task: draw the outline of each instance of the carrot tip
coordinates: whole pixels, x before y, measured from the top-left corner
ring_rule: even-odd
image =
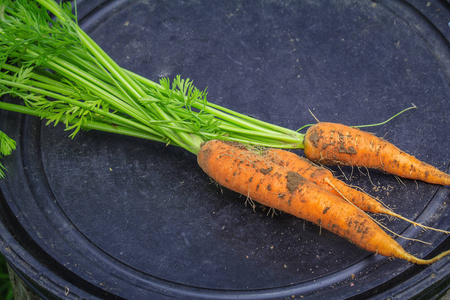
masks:
[[[422,259],[415,257],[411,255],[411,257],[405,259],[413,263],[424,265],[431,264],[441,259],[450,254],[450,250],[447,250],[436,256],[430,259]]]

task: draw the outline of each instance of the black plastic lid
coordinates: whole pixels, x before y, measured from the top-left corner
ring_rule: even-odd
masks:
[[[84,299],[315,299],[373,298],[378,299],[435,298],[447,291],[450,277],[450,261],[447,257],[430,266],[419,266],[369,253],[312,224],[285,214],[269,215],[267,209],[244,207],[245,198],[217,186],[197,166],[195,156],[180,149],[149,141],[92,131],[79,133],[73,141],[61,126],[47,127],[37,118],[0,111],[0,128],[18,141],[18,150],[3,160],[9,171],[6,180],[0,181],[0,243],[2,252],[14,268],[47,298]],[[293,129],[316,122],[311,112],[320,120],[355,125],[379,123],[414,103],[418,107],[384,125],[365,129],[385,138],[413,155],[446,171],[449,165],[450,73],[450,8],[444,1],[158,1],[84,1],[78,0],[79,23],[96,42],[122,66],[155,81],[162,77],[190,77],[198,88],[207,88],[210,101],[263,120]],[[449,188],[396,178],[373,170],[342,168],[334,169],[338,175],[380,199],[400,214],[433,227],[449,230]],[[395,232],[431,243],[427,244],[397,239],[408,252],[420,257],[431,257],[450,248],[450,241],[445,234],[422,230],[402,221],[374,216]]]

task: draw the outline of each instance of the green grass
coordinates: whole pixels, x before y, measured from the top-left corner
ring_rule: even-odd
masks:
[[[0,255],[0,299],[8,300],[12,300],[13,298],[13,292],[11,284],[9,277],[6,261],[3,256]]]

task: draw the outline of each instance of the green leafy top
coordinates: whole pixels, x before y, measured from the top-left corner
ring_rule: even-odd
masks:
[[[7,136],[4,132],[0,131],[0,159],[4,156],[9,156],[12,152],[12,151],[16,149],[16,142],[12,139]],[[0,178],[2,178],[5,176],[4,172],[6,169],[0,162]]]
[[[163,78],[157,83],[122,68],[111,59],[78,25],[70,3],[57,4],[52,0],[4,0],[0,2],[0,96],[9,95],[22,100],[21,104],[7,102],[7,97],[0,98],[0,109],[35,115],[47,120],[47,125],[64,123],[72,138],[82,129],[95,129],[144,138],[178,146],[196,154],[203,142],[212,139],[223,139],[250,144],[282,148],[303,148],[303,134],[240,114],[207,101],[207,92],[199,90],[193,85],[193,81],[176,76],[173,80]]]

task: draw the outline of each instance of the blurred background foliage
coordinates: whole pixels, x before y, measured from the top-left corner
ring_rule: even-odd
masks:
[[[10,300],[14,299],[13,294],[13,292],[8,272],[7,264],[6,261],[3,256],[0,255],[0,299],[9,300]]]

